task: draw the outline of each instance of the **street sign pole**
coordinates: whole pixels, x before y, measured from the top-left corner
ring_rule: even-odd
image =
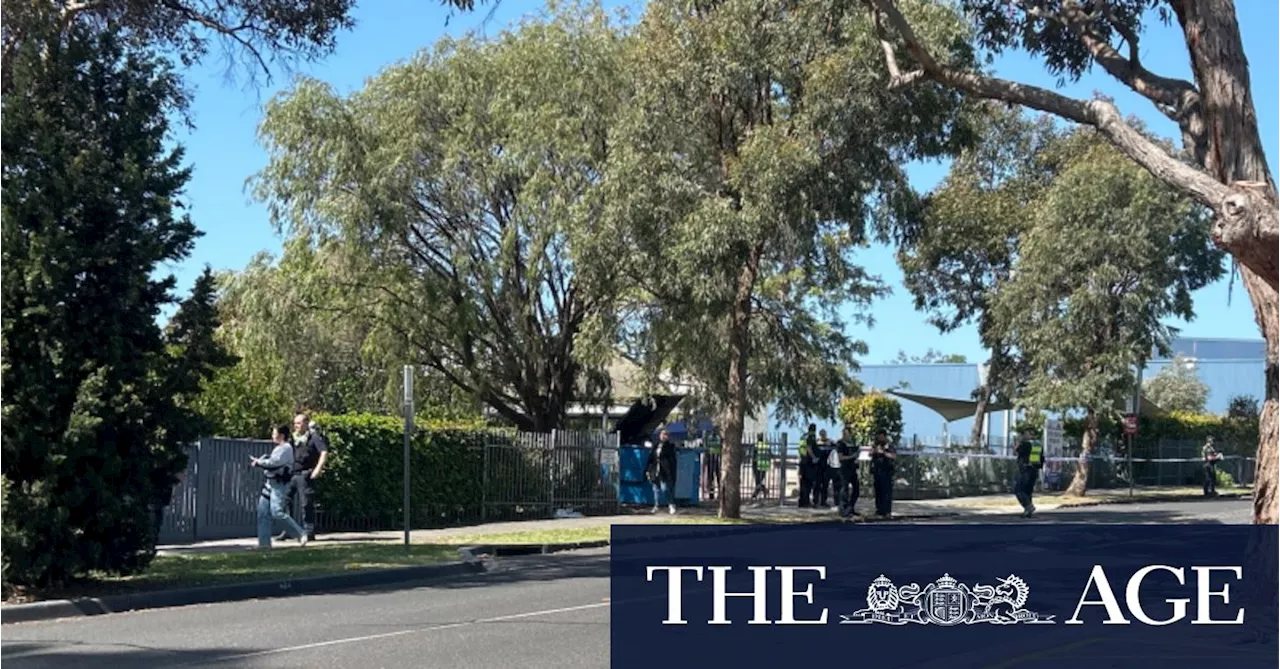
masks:
[[[405,365],[403,369],[403,401],[404,423],[403,468],[403,523],[404,545],[407,550],[410,545],[411,516],[410,511],[410,488],[411,484],[410,469],[411,443],[414,426],[413,375],[413,365]]]

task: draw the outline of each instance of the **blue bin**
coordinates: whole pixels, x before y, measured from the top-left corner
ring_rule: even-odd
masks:
[[[649,449],[635,446],[624,446],[619,449],[619,486],[618,499],[620,503],[626,504],[651,506],[654,501],[652,485],[645,477],[645,467],[648,461]],[[700,451],[695,449],[687,449],[679,448],[677,452],[677,478],[674,496],[676,505],[697,505],[699,501],[700,473]]]

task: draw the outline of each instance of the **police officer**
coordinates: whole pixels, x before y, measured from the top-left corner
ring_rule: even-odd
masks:
[[[851,428],[845,426],[840,440],[836,444],[836,452],[838,456],[839,466],[836,472],[837,481],[836,500],[841,517],[847,517],[857,515],[855,508],[860,492],[860,483],[858,479],[858,464],[859,450],[855,443]]]
[[[878,516],[887,517],[891,515],[896,454],[896,449],[889,441],[887,431],[881,428],[875,434],[871,449],[871,471],[873,479],[876,512]]]
[[[1213,436],[1208,436],[1202,448],[1202,454],[1204,475],[1203,490],[1205,496],[1216,496],[1216,466],[1222,457],[1215,447],[1215,441]]]
[[[764,434],[759,434],[755,448],[753,473],[755,485],[752,497],[753,501],[762,496],[768,498],[767,475],[771,467],[771,453]]]
[[[829,439],[825,429],[819,431],[816,448],[813,453],[815,475],[814,482],[813,505],[819,508],[828,508],[830,499],[830,491],[832,486],[833,472],[829,465],[830,455],[834,448],[834,444]]]
[[[1032,430],[1025,430],[1022,434],[1016,453],[1018,468],[1018,476],[1015,486],[1015,496],[1024,510],[1022,517],[1031,517],[1035,512],[1035,507],[1031,500],[1043,463],[1042,443],[1036,439],[1036,432]]]
[[[721,482],[722,442],[717,431],[713,430],[707,437],[705,442],[703,482],[710,499],[715,499]]]
[[[802,508],[809,508],[813,499],[815,483],[815,467],[814,456],[817,446],[816,424],[810,424],[805,436],[801,441],[799,448],[799,475],[800,481],[798,506]]]
[[[303,525],[309,539],[314,539],[316,519],[315,504],[315,481],[321,474],[327,459],[328,444],[322,434],[312,426],[308,414],[298,414],[294,420],[293,446],[294,458],[293,475],[289,490],[289,498],[294,504],[303,508],[304,521]]]

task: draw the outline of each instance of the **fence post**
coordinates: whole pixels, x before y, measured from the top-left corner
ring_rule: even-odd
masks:
[[[406,550],[410,545],[411,515],[410,507],[411,503],[410,488],[411,484],[410,465],[414,413],[413,390],[413,365],[405,365],[403,369],[404,417],[403,474],[403,539]]]
[[[779,498],[778,507],[784,506],[787,495],[787,476],[788,454],[788,436],[785,432],[780,435],[780,479]]]
[[[558,443],[559,432],[553,428],[550,435],[550,447],[546,454],[547,460],[547,477],[549,510],[548,508],[549,517],[554,517],[556,509],[555,482],[555,462]]]

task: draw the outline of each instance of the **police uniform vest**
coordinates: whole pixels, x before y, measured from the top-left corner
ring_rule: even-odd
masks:
[[[722,449],[722,443],[719,437],[710,437],[707,441],[707,449],[709,454],[713,456],[717,456],[721,455]]]
[[[1033,467],[1040,467],[1043,463],[1043,448],[1041,443],[1037,441],[1031,442],[1028,457],[1028,464]]]
[[[763,441],[757,443],[756,450],[756,468],[760,471],[765,471],[769,470],[771,463],[771,459],[768,445]]]
[[[311,429],[301,435],[294,435],[294,472],[314,469],[319,460],[320,452],[314,443],[319,437]]]

